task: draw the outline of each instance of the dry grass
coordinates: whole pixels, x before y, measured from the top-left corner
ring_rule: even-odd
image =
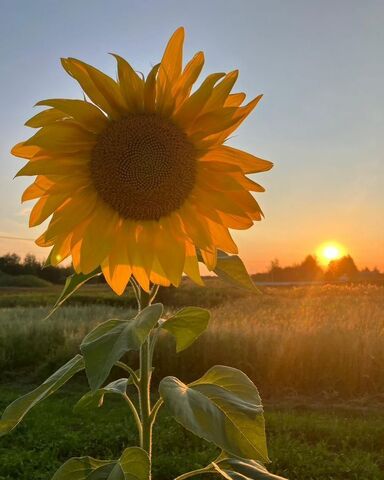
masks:
[[[215,363],[230,364],[246,371],[266,395],[287,393],[320,394],[327,396],[343,396],[384,395],[384,288],[371,286],[323,286],[276,289],[269,289],[261,296],[244,298],[229,302],[213,310],[213,319],[209,330],[200,341],[183,354],[175,362],[173,355],[161,355],[158,360],[165,371],[177,371],[187,378],[194,377]]]
[[[155,380],[167,374],[174,374],[185,380],[191,380],[201,375],[206,369],[215,364],[226,364],[241,368],[256,382],[264,397],[294,394],[334,398],[345,398],[369,396],[384,400],[384,287],[364,286],[321,286],[323,287],[269,288],[260,296],[236,297],[234,292],[231,299],[212,309],[213,317],[208,331],[188,350],[176,356],[172,339],[163,335],[156,356]],[[48,322],[41,321],[48,309],[18,307],[0,310],[0,372],[12,378],[23,373],[40,377],[49,373],[75,353],[82,338],[91,327],[109,318],[128,314],[128,310],[104,305],[65,306]],[[199,304],[199,289],[191,291],[194,304]],[[202,294],[207,297],[211,287]]]

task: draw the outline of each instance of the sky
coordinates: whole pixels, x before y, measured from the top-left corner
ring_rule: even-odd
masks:
[[[264,271],[275,257],[284,265],[300,262],[307,254],[315,253],[319,245],[326,241],[337,241],[353,256],[359,268],[377,266],[384,271],[384,28],[384,2],[380,0],[230,0],[33,0],[0,0],[0,236],[35,239],[41,232],[43,227],[28,229],[28,215],[33,203],[19,204],[22,191],[32,182],[30,178],[11,179],[24,163],[9,154],[10,147],[32,134],[32,130],[22,126],[38,110],[32,106],[39,100],[49,98],[82,98],[81,87],[65,73],[60,64],[60,57],[77,57],[115,77],[115,62],[108,52],[118,53],[127,58],[134,68],[146,74],[161,58],[166,42],[177,27],[184,26],[186,30],[185,59],[189,59],[196,51],[204,50],[206,58],[203,74],[240,69],[240,74],[235,91],[245,91],[251,98],[263,92],[264,96],[256,109],[235,134],[229,144],[275,162],[271,171],[252,177],[266,188],[266,192],[256,196],[265,214],[265,220],[256,223],[250,230],[233,233],[250,272]],[[30,251],[41,258],[49,253],[30,241],[0,238],[0,255],[13,250],[22,255]]]

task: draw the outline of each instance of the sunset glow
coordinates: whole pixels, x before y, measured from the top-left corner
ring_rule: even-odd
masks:
[[[344,247],[339,244],[335,242],[328,242],[323,244],[319,247],[317,251],[317,255],[321,262],[326,265],[333,260],[337,260],[346,254]]]

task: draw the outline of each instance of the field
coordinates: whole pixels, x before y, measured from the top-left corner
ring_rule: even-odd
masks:
[[[211,280],[205,291],[188,285],[177,291],[161,294],[170,312],[183,305],[192,304],[211,307],[212,319],[208,331],[191,347],[180,355],[175,354],[173,341],[165,335],[161,338],[155,361],[154,384],[164,375],[173,374],[186,381],[196,378],[214,364],[228,364],[242,369],[254,380],[265,401],[270,454],[273,461],[270,469],[292,479],[318,480],[349,479],[379,480],[384,478],[384,458],[382,452],[384,435],[384,288],[371,286],[331,286],[264,289],[261,295],[253,296],[240,294]],[[0,410],[21,392],[27,391],[76,353],[81,339],[94,325],[108,318],[133,314],[134,304],[131,294],[116,300],[102,285],[85,289],[47,321],[42,320],[59,292],[55,289],[2,290],[0,294]],[[9,436],[0,441],[0,480],[47,480],[58,465],[67,458],[85,453],[101,457],[118,454],[124,444],[134,442],[132,425],[128,417],[122,424],[117,420],[119,410],[125,407],[113,401],[87,418],[72,413],[72,406],[85,388],[85,381],[80,375],[66,390],[52,397],[29,415],[25,423]],[[155,469],[155,480],[170,479],[187,466],[196,467],[208,461],[215,452],[214,447],[196,440],[173,424],[164,410],[157,433],[162,443]],[[121,377],[121,372],[113,371],[113,378]],[[136,362],[135,355],[128,360]]]

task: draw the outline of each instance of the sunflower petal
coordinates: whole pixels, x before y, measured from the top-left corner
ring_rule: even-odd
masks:
[[[61,112],[72,118],[87,130],[95,133],[99,133],[107,127],[109,122],[107,117],[102,112],[100,109],[91,103],[82,100],[74,99],[49,99],[40,101],[35,105],[40,106],[48,106],[53,107]]]
[[[225,75],[224,73],[215,73],[217,74],[212,74],[207,77],[202,84],[180,107],[173,116],[173,119],[178,125],[187,130],[201,112],[209,99],[212,93],[213,88],[217,81]]]
[[[29,162],[17,172],[16,177],[21,176],[46,175],[52,174],[53,175],[73,175],[86,174],[89,169],[88,164],[90,160],[86,157],[74,156],[72,157],[69,156],[61,158],[51,158],[32,161]]]
[[[236,107],[240,106],[245,99],[246,98],[246,94],[242,92],[238,93],[229,95],[224,104],[225,107]]]
[[[117,54],[111,54],[116,58],[118,66],[118,75],[120,87],[128,108],[129,112],[140,112],[143,110],[144,82],[127,61]]]
[[[72,232],[68,235],[63,237],[56,241],[49,255],[50,263],[51,266],[56,266],[64,260],[72,253],[70,248],[71,244]]]
[[[30,227],[36,226],[40,224],[44,221],[68,199],[68,195],[62,193],[55,195],[48,195],[41,197],[31,210],[29,222]]]
[[[120,118],[125,109],[125,105],[123,97],[118,84],[111,78],[94,67],[74,58],[63,58],[61,61],[64,68],[70,76],[76,79],[88,97],[98,106],[113,119]]]
[[[96,136],[92,133],[85,130],[75,123],[68,121],[52,124],[41,128],[38,132],[25,142],[26,147],[30,145],[39,147],[43,150],[64,153],[73,153],[81,151],[90,151],[96,142]]]
[[[204,52],[198,52],[188,63],[179,79],[175,85],[172,92],[176,96],[175,101],[176,107],[179,107],[189,95],[193,85],[196,81],[200,74],[204,64]]]
[[[66,114],[54,108],[50,108],[52,109],[47,109],[38,113],[32,117],[25,123],[25,127],[26,126],[33,128],[39,128],[44,126],[49,125],[63,119],[67,118]]]
[[[207,268],[211,271],[215,269],[217,261],[217,252],[216,248],[213,248],[209,249],[204,249],[206,250],[201,249],[200,252],[204,262]]]
[[[212,94],[210,98],[206,104],[202,113],[205,113],[213,111],[223,107],[236,81],[238,77],[238,69],[229,73],[223,78],[219,84],[214,87]]]
[[[206,153],[206,154],[198,160],[204,162],[216,161],[223,162],[238,166],[242,169],[244,173],[255,173],[267,171],[273,167],[273,163],[269,161],[261,159],[243,151],[227,146],[221,145]]]
[[[97,198],[97,194],[91,187],[87,187],[75,193],[70,201],[63,206],[54,214],[46,231],[41,237],[41,241],[48,243],[55,240],[59,237],[67,234],[77,226],[81,224],[84,220],[88,219],[95,209]]]
[[[156,101],[156,79],[160,65],[159,63],[153,67],[148,75],[145,83],[144,94],[144,107],[145,111],[151,113],[155,111]]]
[[[11,149],[11,154],[17,157],[28,159],[34,158],[33,157],[37,154],[39,153],[43,150],[41,148],[35,145],[26,145],[26,142],[21,142],[17,144]]]
[[[159,78],[160,86],[169,83],[172,85],[177,81],[180,76],[182,68],[184,35],[184,27],[179,27],[172,35],[167,45],[162,58],[159,71]]]
[[[199,269],[199,264],[196,255],[196,250],[194,245],[186,242],[186,254],[184,268],[184,273],[196,283],[197,285],[204,286],[204,283],[201,277]]]
[[[160,265],[164,271],[167,278],[177,287],[180,283],[185,261],[185,242],[179,239],[172,234],[172,228],[168,223],[169,221],[167,217],[163,217],[159,222],[159,228],[157,233],[155,246],[156,250],[156,255],[159,261]]]
[[[97,206],[94,214],[85,231],[81,248],[81,267],[82,273],[86,274],[89,273],[102,264],[110,251],[115,238],[118,221],[118,214],[100,201]]]

